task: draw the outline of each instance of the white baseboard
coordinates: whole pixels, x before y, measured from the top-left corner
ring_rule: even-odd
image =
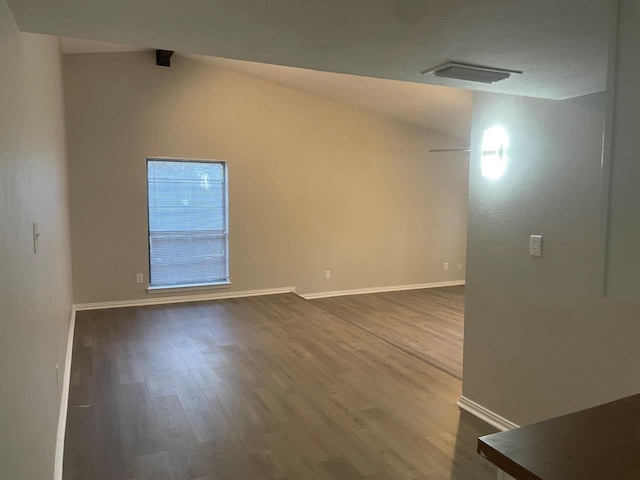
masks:
[[[448,281],[396,286],[377,287],[356,289],[332,291],[314,293],[298,294],[298,295],[307,300],[341,296],[388,292],[399,291],[423,289],[465,285],[465,280],[458,280],[456,281]]]
[[[478,418],[500,430],[501,431],[508,431],[519,427],[518,425],[504,418],[479,404],[461,395],[459,403],[457,404],[459,408],[470,413]]]
[[[63,377],[61,401],[58,426],[56,444],[54,471],[54,480],[62,480],[63,470],[64,448],[69,394],[71,366],[74,334],[75,328],[76,310],[74,306],[72,308],[68,335]]]
[[[295,293],[295,287],[283,287],[279,288],[242,291],[210,293],[204,294],[184,295],[165,297],[160,297],[156,296],[149,298],[119,301],[114,301],[78,304],[74,305],[75,311],[104,309],[128,307],[168,304],[224,299],[291,293]]]

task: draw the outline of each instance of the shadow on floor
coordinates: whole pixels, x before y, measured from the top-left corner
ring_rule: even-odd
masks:
[[[497,476],[497,468],[482,457],[476,451],[477,441],[480,436],[498,432],[496,429],[470,414],[461,410],[453,456],[450,480],[495,480]]]

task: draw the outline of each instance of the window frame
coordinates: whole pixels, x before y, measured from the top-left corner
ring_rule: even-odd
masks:
[[[229,229],[229,185],[228,162],[225,160],[176,157],[148,156],[145,163],[146,205],[147,231],[147,244],[148,270],[147,277],[148,281],[147,286],[147,293],[150,294],[183,291],[207,290],[225,288],[231,287],[229,238],[230,234]],[[197,163],[215,163],[223,165],[224,183],[225,221],[224,225],[226,256],[225,256],[227,279],[221,281],[205,283],[184,284],[170,285],[159,285],[155,286],[151,284],[151,242],[149,192],[149,163],[153,161]]]

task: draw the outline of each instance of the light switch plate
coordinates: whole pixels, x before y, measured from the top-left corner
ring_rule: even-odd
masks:
[[[543,237],[540,235],[530,235],[530,256],[538,257],[542,257],[542,243]]]

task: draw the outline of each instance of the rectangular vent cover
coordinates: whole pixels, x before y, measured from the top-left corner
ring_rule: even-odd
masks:
[[[451,62],[432,69],[423,71],[422,74],[432,74],[438,77],[477,82],[488,84],[494,83],[508,78],[513,74],[522,74],[522,71],[504,69]]]

